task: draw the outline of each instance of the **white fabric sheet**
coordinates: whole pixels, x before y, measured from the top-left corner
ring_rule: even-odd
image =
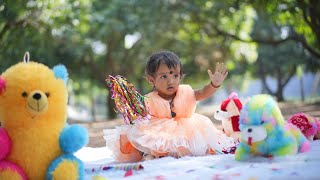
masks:
[[[127,179],[184,179],[242,179],[246,180],[283,179],[300,179],[320,179],[320,140],[311,142],[311,150],[306,153],[298,154],[294,156],[277,157],[269,159],[260,157],[256,157],[246,162],[239,162],[234,160],[234,155],[213,155],[197,157],[185,157],[178,159],[170,157],[143,161],[139,163],[145,168],[142,170],[133,170],[131,175],[124,177],[127,172],[128,171],[116,169],[101,170],[100,167],[107,166],[124,166],[129,164],[119,164],[115,163],[112,157],[112,152],[105,147],[99,148],[94,148],[86,147],[77,152],[75,155],[85,162],[85,166],[86,170],[85,179],[103,180],[120,179],[126,178]]]

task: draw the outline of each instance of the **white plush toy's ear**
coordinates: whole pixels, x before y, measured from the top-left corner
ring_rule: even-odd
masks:
[[[61,65],[57,65],[52,68],[54,69],[52,69],[56,78],[61,79],[64,81],[65,85],[67,84],[68,78],[68,74],[67,70],[65,66],[60,64]]]
[[[5,90],[6,86],[6,82],[0,75],[0,96]]]

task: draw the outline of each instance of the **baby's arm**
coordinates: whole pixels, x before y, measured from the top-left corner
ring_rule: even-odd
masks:
[[[206,85],[201,89],[197,90],[195,90],[195,96],[197,101],[205,99],[212,95],[216,90],[216,89],[220,87],[222,83],[228,74],[228,70],[227,69],[223,63],[218,63],[217,62],[216,67],[214,74],[209,70],[208,69],[208,74],[210,78],[210,83]]]

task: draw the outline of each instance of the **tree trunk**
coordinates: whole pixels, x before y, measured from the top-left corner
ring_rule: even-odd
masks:
[[[283,88],[281,85],[280,87],[277,91],[276,94],[277,100],[278,102],[282,102],[285,101],[283,94]]]
[[[276,72],[277,76],[277,85],[276,96],[278,101],[280,102],[284,101],[283,92],[284,87],[282,83],[283,74],[281,73],[281,69],[279,68],[278,67]]]
[[[304,88],[303,83],[304,85],[303,80],[303,74],[300,78],[300,87],[301,101],[304,102],[305,100],[304,92]]]
[[[106,106],[107,113],[108,115],[107,119],[115,119],[117,117],[117,113],[115,112],[116,108],[115,104],[113,99],[111,99],[111,93],[109,93],[108,96]]]
[[[317,71],[315,75],[314,80],[312,85],[311,94],[312,96],[316,96],[318,87],[319,87],[320,83],[320,71]]]
[[[91,100],[91,115],[93,119],[91,120],[96,121],[96,108],[95,97],[91,94],[90,98]]]
[[[260,93],[267,93],[271,95],[275,95],[275,93],[271,91],[271,89],[269,88],[267,84],[267,80],[266,73],[264,71],[264,67],[262,62],[261,59],[258,58],[257,62],[258,60],[259,70],[260,77],[262,84],[262,92]]]
[[[114,42],[114,38],[116,37],[112,37],[106,41],[107,47],[108,45],[108,50],[105,59],[105,66],[106,72],[110,74],[111,75],[117,75],[118,73],[114,64],[112,54],[115,45]],[[106,109],[107,119],[115,119],[117,115],[115,111],[115,104],[113,99],[111,99],[112,94],[110,92],[110,88],[108,87],[109,92],[106,105]]]

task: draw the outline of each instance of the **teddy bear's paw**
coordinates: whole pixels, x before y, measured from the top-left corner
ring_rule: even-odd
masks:
[[[26,174],[24,172],[20,167],[13,163],[8,161],[0,161],[0,179],[13,180],[26,180],[27,178]]]
[[[84,177],[84,168],[83,163],[79,159],[74,156],[69,154],[65,154],[54,160],[50,165],[47,172],[46,177],[47,180],[59,179],[60,180],[82,180]]]
[[[66,127],[65,127],[61,133],[59,139],[60,146],[63,152],[72,154],[81,148],[85,146],[88,142],[89,141],[88,134],[87,130],[81,126],[77,125],[71,125]]]

